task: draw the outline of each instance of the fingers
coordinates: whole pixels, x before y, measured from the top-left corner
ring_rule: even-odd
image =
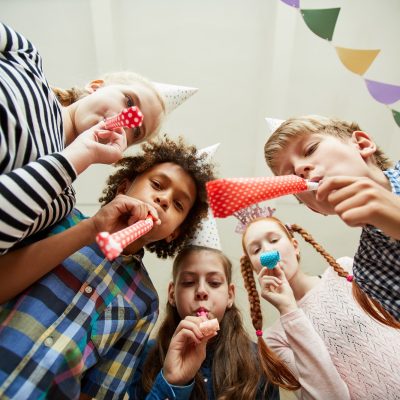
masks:
[[[175,331],[174,336],[179,334],[182,331],[186,332],[185,333],[185,337],[187,338],[190,336],[193,340],[194,343],[199,344],[204,337],[204,336],[199,327],[200,322],[202,321],[202,317],[195,317],[189,316],[182,320],[181,320],[177,327]],[[191,333],[191,335],[188,335],[189,330]]]

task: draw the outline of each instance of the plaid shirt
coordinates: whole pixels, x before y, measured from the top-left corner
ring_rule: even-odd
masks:
[[[29,399],[49,398],[54,399],[77,399],[81,392],[97,399],[109,399],[122,398],[139,362],[139,357],[158,316],[158,295],[142,262],[143,253],[129,256],[121,256],[112,262],[106,260],[97,245],[93,244],[85,247],[68,258],[61,264],[19,296],[3,306],[0,311],[0,399]],[[75,210],[55,229],[60,231],[80,221],[84,216]]]
[[[370,296],[380,302],[384,308],[398,320],[400,320],[400,241],[388,237],[375,227],[369,225],[362,230],[359,247],[354,259],[353,271],[355,280],[362,290]],[[392,192],[400,197],[400,160],[393,169],[389,169],[383,172],[391,183]]]

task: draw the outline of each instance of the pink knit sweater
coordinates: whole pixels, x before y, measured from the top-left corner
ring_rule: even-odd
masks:
[[[356,400],[389,400],[400,399],[400,330],[387,327],[377,322],[364,313],[354,300],[351,291],[351,284],[337,275],[333,269],[329,268],[324,273],[320,283],[306,294],[298,303],[299,309],[282,316],[267,332],[266,342],[289,366],[299,379],[302,387],[296,394],[299,399],[340,400],[350,399]],[[345,270],[351,271],[352,259],[346,257],[338,260]]]

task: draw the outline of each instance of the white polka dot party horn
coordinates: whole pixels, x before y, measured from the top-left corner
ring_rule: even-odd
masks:
[[[96,241],[102,251],[108,260],[112,261],[114,259],[119,256],[123,249],[128,245],[151,230],[154,224],[153,217],[150,216],[143,220],[138,221],[130,226],[112,234],[106,232],[102,232],[98,233],[96,237]]]
[[[280,254],[277,250],[273,250],[271,251],[263,252],[260,256],[260,262],[262,266],[267,267],[267,269],[274,269],[277,264],[280,260]]]
[[[235,212],[256,203],[281,196],[298,193],[309,190],[316,190],[319,183],[308,181],[296,175],[285,175],[283,176],[244,178],[233,178],[219,179],[211,181],[206,184],[209,203],[215,217],[224,218],[231,215]]]
[[[133,106],[123,110],[123,111],[116,115],[112,117],[108,118],[104,120],[104,128],[110,130],[117,128],[132,128],[141,126],[143,119],[143,114],[137,106]]]

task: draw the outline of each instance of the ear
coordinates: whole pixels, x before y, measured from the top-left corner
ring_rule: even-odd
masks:
[[[176,306],[175,299],[175,292],[174,283],[172,281],[169,283],[168,290],[168,301],[171,306],[174,307]]]
[[[228,302],[227,307],[228,309],[231,308],[234,302],[235,298],[235,285],[232,283],[230,283],[228,289]]]
[[[178,226],[172,233],[165,238],[165,241],[168,243],[172,242],[175,239],[179,236],[180,232],[180,228]]]
[[[352,142],[356,144],[359,150],[361,157],[366,161],[372,157],[376,151],[376,145],[372,139],[366,132],[362,131],[354,131],[352,135]]]
[[[298,241],[296,239],[292,239],[292,242],[295,250],[296,258],[299,258],[300,254],[300,250]]]
[[[98,89],[103,86],[104,86],[104,80],[100,79],[98,79],[92,81],[85,86],[85,88],[89,93],[93,93]]]
[[[118,186],[117,193],[118,194],[126,194],[130,188],[132,184],[132,181],[130,181],[127,179],[126,179]]]

